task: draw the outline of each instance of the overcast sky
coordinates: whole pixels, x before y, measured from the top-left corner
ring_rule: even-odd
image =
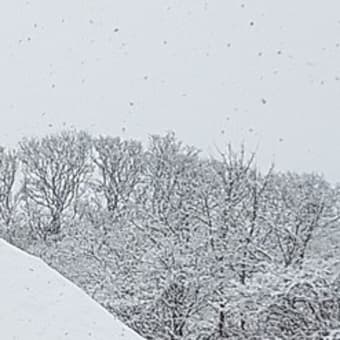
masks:
[[[287,0],[283,1],[257,0],[120,0],[12,0],[0,2],[0,144],[14,145],[21,137],[75,127],[96,133],[118,135],[145,140],[149,134],[174,130],[179,138],[208,152],[230,141],[237,145],[244,140],[250,150],[258,148],[260,166],[275,161],[279,169],[322,172],[331,180],[340,181],[340,0]]]

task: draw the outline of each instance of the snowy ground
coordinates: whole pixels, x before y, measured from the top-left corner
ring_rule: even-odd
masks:
[[[139,336],[115,319],[99,305],[89,298],[86,294],[40,260],[27,254],[0,240],[0,268],[1,272],[0,289],[0,339],[5,340],[54,340],[65,339],[84,340],[88,339],[97,340],[142,340]]]

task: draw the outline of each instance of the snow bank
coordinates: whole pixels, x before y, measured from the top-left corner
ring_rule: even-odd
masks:
[[[93,301],[80,289],[67,280],[40,260],[23,252],[0,239],[0,338],[4,340],[59,340],[63,339],[86,340],[142,340],[142,338],[115,319],[103,308]]]

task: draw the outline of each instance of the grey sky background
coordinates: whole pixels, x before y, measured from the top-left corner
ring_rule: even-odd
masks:
[[[278,169],[323,172],[329,180],[340,181],[340,134],[340,2],[336,0],[265,1],[261,0],[151,0],[143,1],[121,0],[13,0],[0,2],[0,92],[0,144],[13,146],[22,136],[41,135],[61,129],[74,127],[96,133],[117,135],[145,140],[150,133],[162,133],[173,129],[179,138],[202,149],[208,153],[230,141],[237,145],[244,141],[250,150],[258,149],[260,166],[266,166],[274,159]]]

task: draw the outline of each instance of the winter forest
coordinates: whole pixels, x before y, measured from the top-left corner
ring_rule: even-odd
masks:
[[[265,172],[257,167],[256,154],[249,151],[246,145],[228,145],[213,157],[204,156],[194,147],[184,144],[171,132],[164,135],[152,135],[145,146],[141,141],[108,136],[94,136],[82,131],[67,130],[42,137],[24,138],[15,149],[2,148],[0,155],[0,236],[24,250],[39,257],[81,288],[110,312],[146,339],[154,340],[283,339],[337,339],[340,335],[340,187],[330,183],[317,173],[282,172],[275,169],[275,164],[269,164]]]

